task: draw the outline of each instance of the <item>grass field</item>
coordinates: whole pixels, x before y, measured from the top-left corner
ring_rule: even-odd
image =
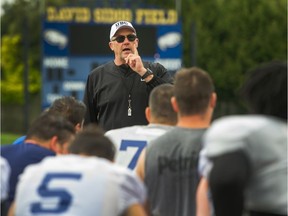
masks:
[[[21,136],[23,136],[18,134],[5,133],[1,133],[1,145],[11,144],[11,143]]]

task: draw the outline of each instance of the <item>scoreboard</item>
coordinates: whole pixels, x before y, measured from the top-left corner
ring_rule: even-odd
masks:
[[[71,95],[79,100],[83,99],[86,80],[89,73],[96,67],[114,59],[114,54],[109,47],[109,35],[111,25],[117,21],[124,20],[131,22],[136,30],[139,41],[138,53],[144,61],[158,62],[165,66],[168,70],[172,74],[182,66],[182,29],[176,10],[152,9],[140,8],[136,9],[106,8],[74,7],[47,7],[42,23],[42,109],[49,107],[54,100],[65,95]]]

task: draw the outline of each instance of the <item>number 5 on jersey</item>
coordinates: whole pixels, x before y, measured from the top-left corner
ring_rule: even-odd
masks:
[[[58,198],[59,200],[58,204],[54,206],[51,208],[44,207],[43,203],[39,202],[32,203],[31,208],[31,212],[34,214],[46,214],[50,213],[57,214],[67,211],[70,205],[72,200],[72,196],[71,195],[64,186],[60,188],[53,188],[49,187],[52,181],[63,181],[64,179],[64,183],[65,185],[65,181],[76,181],[74,180],[79,181],[81,178],[81,174],[75,173],[48,173],[43,180],[41,184],[38,188],[37,191],[41,198]]]

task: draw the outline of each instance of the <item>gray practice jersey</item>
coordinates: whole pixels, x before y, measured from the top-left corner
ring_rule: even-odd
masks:
[[[237,151],[243,151],[247,157],[249,161],[251,169],[251,176],[244,195],[245,199],[245,206],[246,210],[250,210],[262,212],[272,212],[287,215],[287,123],[275,119],[262,116],[250,115],[248,116],[242,116],[226,117],[215,121],[205,135],[204,144],[205,153],[208,158],[219,157],[226,153],[231,153]],[[211,165],[204,166],[203,172],[209,177]]]
[[[148,147],[145,162],[145,178],[144,180],[147,187],[149,205],[152,215],[170,216],[191,216],[195,215],[195,198],[196,190],[199,180],[198,171],[197,171],[199,152],[201,148],[202,136],[206,129],[192,129],[176,127],[164,135],[152,141]]]

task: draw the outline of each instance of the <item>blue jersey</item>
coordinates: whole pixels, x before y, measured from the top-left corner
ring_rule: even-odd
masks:
[[[10,205],[14,198],[16,185],[17,185],[19,175],[23,172],[24,168],[28,165],[37,163],[41,161],[44,157],[49,156],[54,156],[55,154],[54,152],[46,148],[40,146],[36,144],[22,143],[23,144],[1,146],[1,156],[5,158],[8,162],[10,166],[11,170],[11,173],[9,181],[10,188],[9,189],[8,202]]]

